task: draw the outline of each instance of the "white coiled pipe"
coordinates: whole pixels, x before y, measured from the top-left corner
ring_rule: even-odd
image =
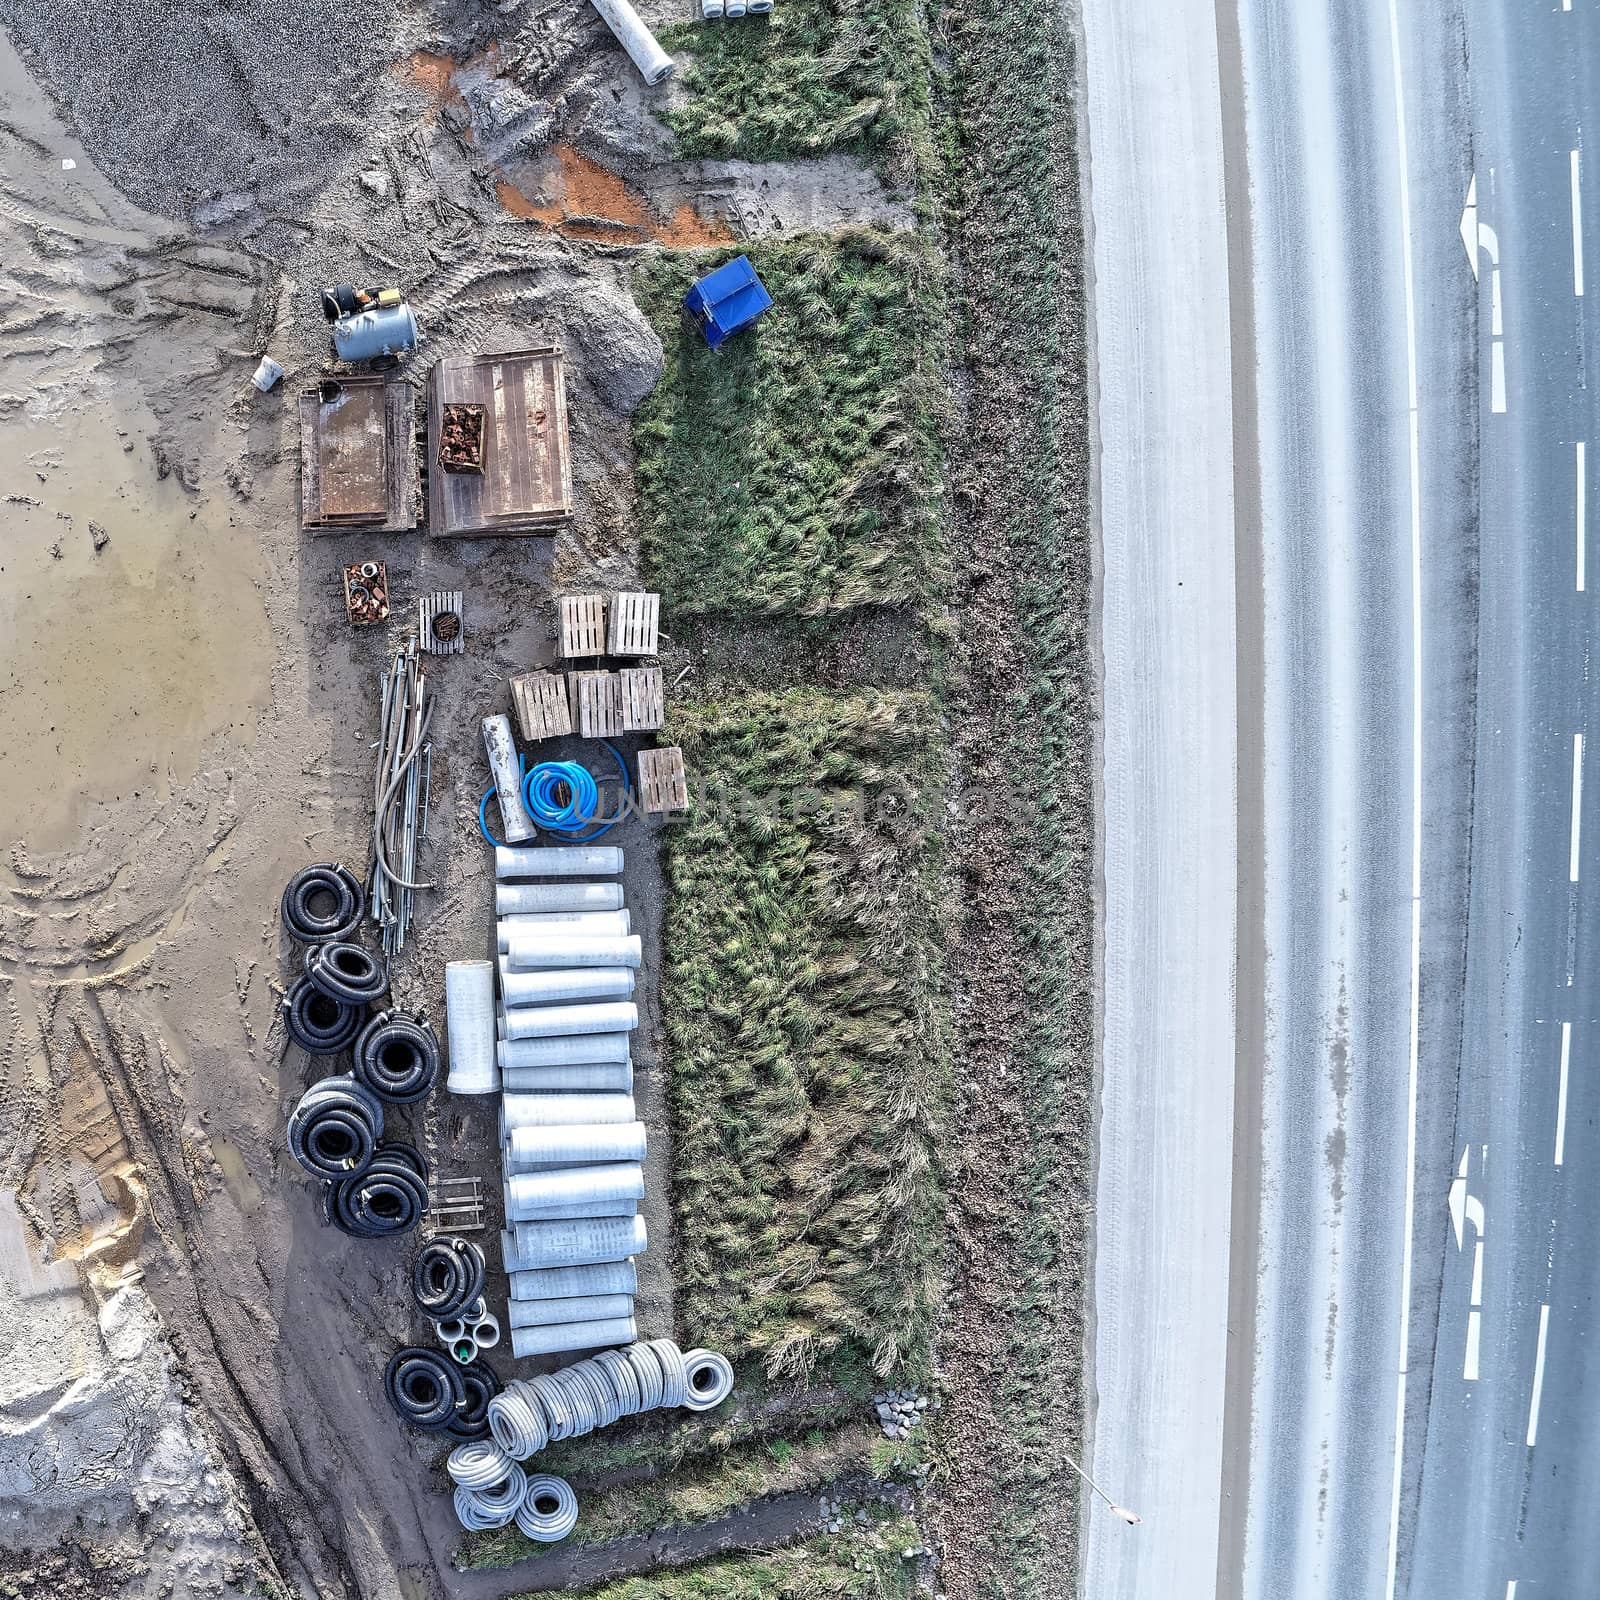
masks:
[[[584,967],[623,967],[637,970],[642,964],[642,940],[637,934],[615,935],[591,934],[581,928],[573,930],[546,925],[527,928],[514,928],[508,933],[506,957],[512,970],[562,969]]]
[[[558,1167],[595,1163],[642,1162],[646,1149],[646,1130],[643,1121],[619,1124],[586,1124],[519,1127],[508,1130],[508,1170],[525,1171],[537,1166]]]
[[[514,1128],[574,1124],[630,1123],[638,1120],[633,1096],[623,1093],[564,1093],[544,1094],[507,1092],[501,1101],[501,1128],[503,1141],[507,1130]]]
[[[560,1299],[524,1300],[512,1302],[510,1310],[510,1326],[514,1333],[517,1328],[633,1317],[634,1298],[626,1293]]]
[[[465,1095],[492,1093],[499,1088],[499,1077],[495,1020],[494,965],[487,961],[459,961],[446,964],[445,981],[449,1059],[448,1090]]]
[[[568,1065],[514,1065],[515,1054],[527,1045],[545,1041],[511,1041],[497,1044],[497,1058],[500,1063],[503,1087],[508,1091],[523,1093],[584,1092],[631,1092],[634,1082],[632,1063],[575,1063]]]
[[[635,1294],[637,1290],[637,1271],[632,1260],[573,1267],[560,1267],[510,1272],[508,1279],[510,1299],[556,1299],[609,1294]]]
[[[580,845],[578,846],[513,848],[498,846],[495,851],[495,871],[497,880],[528,878],[591,879],[619,876],[623,871],[624,855],[621,846]],[[529,909],[569,909],[562,906],[529,907]],[[595,906],[577,909],[615,909],[615,907]],[[620,885],[609,885],[614,888],[620,892]]]
[[[576,1266],[623,1261],[645,1252],[649,1240],[644,1219],[637,1214],[631,1217],[564,1221],[513,1223],[509,1230],[513,1243],[506,1262],[508,1272],[562,1266]]]
[[[637,1325],[632,1317],[585,1322],[514,1328],[511,1334],[513,1354],[520,1359],[581,1349],[605,1348],[628,1343],[637,1337]]]
[[[500,981],[501,995],[507,1011],[506,1032],[511,1035],[510,1012],[520,1007],[545,1005],[565,1001],[632,998],[635,986],[634,974],[628,968],[604,966],[542,969],[530,971],[513,970],[506,965],[507,958],[500,957]]]

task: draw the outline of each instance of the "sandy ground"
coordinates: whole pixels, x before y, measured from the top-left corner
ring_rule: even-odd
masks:
[[[228,10],[152,4],[80,8],[0,3],[0,343],[0,740],[0,987],[11,1022],[0,1063],[0,1274],[12,1292],[0,1338],[29,1350],[59,1327],[51,1358],[0,1391],[0,1573],[26,1594],[234,1593],[265,1577],[328,1600],[505,1594],[509,1580],[452,1573],[455,1527],[425,1451],[394,1422],[380,1396],[381,1363],[414,1329],[402,1280],[410,1248],[348,1241],[319,1223],[313,1194],[281,1149],[282,1116],[311,1074],[275,1020],[288,965],[275,910],[287,874],[314,858],[364,864],[377,675],[419,591],[465,589],[468,653],[438,661],[429,866],[439,883],[396,978],[399,998],[442,1015],[442,963],[488,948],[491,900],[474,815],[483,779],[477,720],[506,702],[505,677],[551,657],[554,590],[631,578],[629,416],[659,374],[660,346],[628,296],[627,265],[638,249],[900,213],[849,163],[671,165],[632,68],[577,3],[368,11],[352,36],[347,9],[298,0],[257,24]],[[299,534],[293,400],[327,353],[316,290],[352,278],[406,283],[428,338],[411,376],[438,354],[495,340],[555,337],[567,347],[578,514],[557,539],[442,544],[419,537],[316,539]],[[673,1321],[653,965],[635,1058],[653,1141],[641,1323],[663,1333]],[[440,1173],[488,1172],[492,1108],[437,1098],[412,1130]],[[386,560],[398,617],[388,633],[346,627],[335,571],[355,554]],[[660,890],[650,832],[631,823],[627,893],[650,952],[658,937]],[[265,398],[246,382],[264,348],[290,371]]]

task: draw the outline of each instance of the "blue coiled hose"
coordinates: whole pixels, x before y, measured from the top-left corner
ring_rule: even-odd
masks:
[[[616,763],[625,796],[614,814],[606,819],[596,816],[600,799],[597,779],[580,763],[573,761],[540,762],[529,768],[524,757],[519,757],[519,780],[524,805],[537,827],[565,836],[573,843],[587,843],[599,838],[626,814],[631,787],[626,761],[621,752],[608,741],[601,741]],[[487,825],[487,805],[496,792],[492,784],[480,801],[479,816],[480,832],[490,845],[500,847]]]

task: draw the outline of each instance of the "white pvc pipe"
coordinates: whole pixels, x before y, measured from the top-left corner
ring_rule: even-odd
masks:
[[[595,8],[627,52],[647,84],[654,85],[672,73],[675,64],[663,49],[628,0],[592,0]]]
[[[495,1026],[494,965],[487,961],[462,961],[446,963],[445,982],[449,1059],[448,1090],[459,1095],[493,1093],[499,1086]]]
[[[543,1041],[515,1041],[509,1044],[501,1043],[497,1049],[504,1089],[514,1092],[544,1094],[568,1091],[630,1093],[634,1079],[631,1063],[586,1063],[562,1065],[510,1065],[510,1052],[520,1050],[528,1044]]]
[[[511,1302],[509,1326],[513,1329],[632,1317],[633,1311],[633,1296],[626,1294],[603,1294],[561,1299],[530,1299]]]
[[[612,911],[590,911],[520,914],[510,914],[497,922],[497,943],[500,954],[507,952],[511,933],[517,928],[526,929],[542,926],[569,926],[572,931],[586,934],[625,935],[631,931],[631,914],[626,910]]]
[[[645,1253],[649,1239],[643,1217],[636,1215],[632,1217],[552,1222],[512,1223],[514,1250],[507,1262],[508,1271],[620,1261]]]
[[[617,910],[623,907],[623,889],[621,883],[582,883],[578,882],[534,883],[498,882],[495,889],[495,907],[498,915],[504,915]]]
[[[642,964],[642,941],[638,934],[614,935],[591,934],[585,930],[566,930],[559,927],[541,926],[529,928],[515,928],[509,931],[507,958],[512,969],[522,971],[549,968],[600,967],[626,967],[637,970]]]
[[[632,1001],[601,1001],[588,1004],[566,1004],[524,1009],[520,1014],[523,1028],[529,1030],[523,1037],[550,1039],[582,1034],[608,1034],[631,1031],[638,1027],[638,1009]]]
[[[618,876],[623,872],[624,856],[620,846],[581,846],[513,848],[497,846],[495,852],[496,879],[536,878],[587,879]],[[614,905],[583,906],[576,909],[615,909],[621,902],[619,897]],[[563,906],[552,905],[527,909],[568,909]],[[620,896],[621,885],[593,886],[615,888]]]
[[[510,1272],[508,1280],[510,1299],[548,1299],[607,1294],[634,1294],[637,1289],[637,1272],[632,1260],[577,1267],[562,1267]],[[511,1236],[502,1234],[503,1246]]]
[[[634,1215],[639,1205],[637,1200],[591,1200],[544,1207],[533,1207],[519,1204],[508,1185],[504,1190],[504,1207],[508,1223],[571,1221],[594,1218],[625,1218]],[[512,1173],[512,1177],[527,1175]]]
[[[508,1176],[506,1186],[517,1209],[543,1209],[587,1202],[639,1202],[644,1196],[643,1168],[639,1162],[619,1162],[570,1168],[554,1168]]]
[[[503,832],[507,840],[515,842],[533,838],[535,826],[524,805],[520,787],[520,770],[509,718],[502,714],[484,718],[482,724],[483,738],[500,812]]]
[[[504,956],[500,961],[500,990],[505,1009],[505,1034],[512,1037],[511,1013],[515,1010],[566,1001],[628,999],[634,994],[635,980],[631,970],[621,967],[580,967],[571,969],[511,970]]]
[[[646,1127],[641,1121],[627,1123],[554,1125],[510,1128],[507,1137],[509,1171],[524,1171],[533,1166],[555,1167],[604,1162],[643,1162],[646,1148]]]
[[[511,1335],[513,1355],[521,1359],[576,1350],[606,1348],[628,1344],[637,1340],[637,1323],[629,1317],[576,1323],[512,1329]]]
[[[518,1127],[573,1125],[603,1125],[633,1122],[637,1120],[633,1096],[625,1093],[506,1093],[501,1102],[502,1143],[507,1130]]]
[[[502,1067],[566,1066],[580,1064],[628,1064],[631,1056],[629,1034],[624,1031],[568,1037],[529,1037],[515,1032],[521,1025],[522,1012],[507,1014],[508,1036],[516,1041],[514,1048],[503,1052]]]

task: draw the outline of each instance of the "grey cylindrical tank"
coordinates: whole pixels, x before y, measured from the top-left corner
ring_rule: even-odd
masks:
[[[592,934],[580,928],[570,931],[559,926],[512,929],[509,933],[507,956],[511,968],[520,971],[585,967],[623,967],[638,969],[642,963],[642,940],[637,934],[615,935]]]
[[[521,914],[512,914],[500,919],[497,926],[498,949],[502,954],[507,951],[511,932],[516,928],[568,925],[594,934],[621,935],[631,931],[631,914],[626,910],[612,911],[585,911]]]
[[[520,1359],[581,1349],[604,1348],[633,1343],[637,1336],[637,1325],[632,1317],[575,1323],[511,1329],[513,1355]]]
[[[445,973],[447,1036],[449,1051],[448,1089],[455,1094],[489,1094],[499,1087],[495,1030],[494,965],[486,961],[447,962]]]
[[[520,1007],[541,1006],[564,1001],[631,998],[635,985],[634,973],[625,967],[576,967],[568,969],[512,970],[506,965],[507,957],[500,957],[500,992],[507,1011],[506,1032],[511,1035],[510,1013]]]
[[[596,1125],[633,1122],[637,1119],[633,1097],[625,1093],[506,1093],[501,1102],[502,1140],[505,1130],[522,1127],[585,1124]]]
[[[631,1031],[639,1026],[637,1006],[631,1001],[613,1000],[528,1008],[521,1011],[518,1026],[524,1030],[524,1037],[552,1039],[575,1035],[608,1034]],[[508,1013],[508,1031],[511,1024]]]
[[[516,848],[495,847],[496,879],[540,878],[587,879],[618,876],[623,870],[623,850],[617,846],[582,845],[578,846]],[[528,906],[529,910],[567,908],[560,906]],[[615,906],[594,905],[578,909],[615,909]],[[614,888],[620,890],[620,885],[608,885]]]
[[[547,1299],[608,1294],[634,1294],[637,1289],[637,1272],[632,1260],[577,1267],[563,1267],[509,1272],[510,1299]],[[503,1245],[510,1236],[502,1235]]]
[[[510,1302],[509,1325],[512,1329],[631,1317],[633,1313],[633,1296],[626,1294],[601,1294],[563,1299],[530,1299]]]
[[[654,85],[672,73],[675,65],[628,0],[591,0],[596,9],[627,52],[647,84]]]
[[[621,883],[585,883],[581,882],[529,883],[500,881],[496,884],[495,906],[498,916],[573,911],[603,911],[620,909],[623,905],[623,889]]]
[[[509,718],[501,713],[482,719],[482,734],[500,812],[502,832],[508,840],[517,841],[534,837],[535,827],[522,798],[520,783],[520,767]]]
[[[563,1206],[587,1202],[635,1202],[644,1198],[643,1166],[637,1162],[620,1162],[570,1168],[549,1168],[508,1177],[506,1187],[517,1210]]]
[[[503,1086],[509,1091],[544,1094],[568,1091],[629,1093],[633,1086],[633,1070],[630,1063],[592,1063],[563,1066],[548,1065],[516,1066],[505,1065],[510,1052],[537,1041],[516,1041],[498,1046]]]
[[[507,1262],[508,1270],[581,1265],[625,1260],[643,1253],[649,1240],[643,1217],[636,1215],[630,1217],[586,1220],[514,1223],[511,1228],[515,1243],[514,1256]]]
[[[628,1123],[556,1125],[512,1128],[508,1130],[508,1170],[526,1170],[535,1166],[553,1167],[602,1162],[640,1162],[645,1158],[646,1130],[642,1121]]]
[[[332,338],[338,358],[350,362],[361,362],[404,353],[414,349],[418,343],[419,331],[416,319],[409,305],[402,301],[399,305],[372,308],[340,317],[332,324]]]
[[[508,1014],[508,1037],[517,1041],[515,1050],[506,1052],[502,1065],[509,1067],[524,1067],[589,1063],[626,1064],[631,1058],[629,1035],[624,1031],[568,1037],[533,1038],[520,1036],[515,1030],[521,1026],[521,1016],[519,1012],[515,1018]]]

